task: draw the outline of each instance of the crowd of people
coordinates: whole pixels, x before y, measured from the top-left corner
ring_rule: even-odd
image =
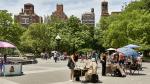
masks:
[[[135,70],[140,71],[138,70],[142,69],[142,57],[138,56],[139,57],[127,56],[126,56],[121,53],[115,52],[116,53],[112,53],[110,56],[107,52],[106,55],[107,53],[106,58],[106,64],[107,62],[106,67],[106,68],[105,72],[106,70],[105,74],[106,76],[106,73],[110,73],[111,75],[125,77],[127,73],[127,70],[131,71],[129,73],[129,74],[133,74]]]
[[[112,76],[126,77],[127,74],[133,74],[135,70],[141,70],[142,68],[142,56],[135,57],[129,56],[125,56],[124,54],[117,52],[112,53],[106,52],[100,54],[95,51],[93,51],[89,54],[85,55],[82,55],[76,52],[71,55],[72,56],[67,56],[67,53],[60,54],[59,52],[55,51],[50,54],[46,52],[42,52],[41,54],[41,58],[46,60],[50,58],[53,58],[55,63],[56,62],[61,59],[59,58],[62,57],[68,57],[62,59],[65,60],[68,58],[68,63],[67,65],[70,70],[70,80],[72,81],[76,80],[79,81],[81,76],[85,76],[85,82],[98,82],[99,80],[97,70],[100,65],[98,64],[101,64],[102,70],[101,75],[103,76],[107,76],[107,74],[110,74]],[[84,63],[85,64],[83,68],[81,69],[77,68],[78,65],[77,64],[79,58],[81,58],[81,59],[80,63]],[[2,62],[6,63],[7,57],[8,56],[4,55],[4,61]],[[0,64],[0,71],[1,69],[2,68]],[[128,71],[130,72],[127,72]]]
[[[84,61],[85,65],[83,69],[82,70],[80,69],[76,69],[77,63],[75,63],[79,61],[78,60],[79,55],[76,53],[75,53],[69,57],[71,58],[68,59],[68,63],[67,66],[69,67],[70,71],[70,80],[73,81],[74,81],[75,77],[79,78],[77,77],[81,76],[85,76],[85,82],[91,82],[89,81],[98,82],[98,77],[97,70],[98,66],[97,59],[98,61],[98,56],[95,52],[89,57],[85,57]],[[74,74],[78,74],[78,75],[76,75]],[[78,79],[77,79],[75,80],[80,80]],[[81,73],[79,74],[77,73]],[[83,59],[82,60],[83,62]],[[78,70],[80,71],[77,71]]]
[[[141,69],[142,63],[142,58],[140,56],[135,58],[131,56],[125,56],[121,53],[115,52],[111,54],[110,54],[107,52],[106,52],[99,54],[95,52],[91,52],[93,53],[89,56],[86,56],[85,59],[81,59],[85,64],[84,69],[83,67],[82,72],[80,68],[79,70],[80,74],[79,75],[85,76],[85,81],[90,82],[95,81],[95,82],[97,81],[98,83],[98,75],[97,70],[99,65],[97,65],[101,63],[102,69],[102,73],[101,71],[102,76],[107,76],[107,74],[111,74],[109,75],[113,76],[126,77],[127,73],[132,74],[133,74],[134,71],[137,70]],[[73,81],[75,80],[75,74],[77,74],[76,65],[77,67],[76,63],[77,65],[79,55],[77,53],[73,53],[75,54],[71,55],[68,61],[67,67],[68,66],[70,70],[70,80]],[[127,72],[128,69],[131,72]],[[133,69],[133,73],[132,71]],[[82,73],[83,72],[85,73]]]
[[[61,53],[57,51],[54,51],[50,53],[46,52],[41,52],[40,57],[41,55],[41,58],[45,60],[53,58],[51,59],[54,59],[55,63],[56,62],[60,60],[66,60],[67,59],[67,55],[66,52],[62,53]]]
[[[50,54],[46,52],[42,52],[41,54],[41,58],[46,60],[50,58],[54,59],[54,62],[57,62],[59,60],[64,60],[68,59],[68,63],[67,65],[70,70],[70,80],[72,81],[77,80],[75,81],[79,81],[81,76],[85,76],[85,82],[98,82],[99,80],[97,71],[98,67],[102,66],[101,75],[103,76],[107,76],[109,73],[112,76],[122,77],[126,77],[127,74],[133,74],[135,70],[139,70],[142,69],[142,57],[140,56],[136,57],[130,56],[125,56],[124,54],[117,52],[110,53],[106,51],[106,52],[100,54],[95,51],[92,51],[92,52],[85,55],[83,55],[79,53],[76,52],[69,56],[65,53],[62,54],[56,51],[55,51]],[[85,64],[83,68],[81,69],[77,68],[78,66],[78,62],[83,63]],[[60,58],[63,57],[63,59]],[[77,60],[80,59],[80,61]]]

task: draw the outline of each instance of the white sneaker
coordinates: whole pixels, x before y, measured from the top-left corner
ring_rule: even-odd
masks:
[[[72,82],[74,81],[72,80],[68,80]]]

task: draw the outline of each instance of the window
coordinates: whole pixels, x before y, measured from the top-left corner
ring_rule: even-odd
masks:
[[[30,20],[29,22],[29,18],[21,18],[21,24],[29,24]]]

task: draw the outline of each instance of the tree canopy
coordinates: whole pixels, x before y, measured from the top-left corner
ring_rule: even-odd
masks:
[[[140,46],[141,46],[142,49],[149,49],[150,47],[150,15],[148,7],[149,8],[150,8],[149,5],[144,5],[150,3],[149,0],[142,0],[140,1],[136,1],[129,4],[126,7],[122,13],[114,15],[111,15],[107,17],[102,17],[101,21],[100,22],[100,29],[103,36],[100,38],[103,46],[107,48],[107,47],[111,47],[118,48],[124,46],[128,44],[136,44]]]
[[[22,37],[21,38],[21,44],[25,47],[27,47],[23,49],[27,49],[28,48],[30,52],[31,51],[37,51],[41,52],[46,49],[47,50],[52,51],[50,50],[55,50],[57,45],[55,38],[58,34],[59,34],[61,38],[59,48],[60,46],[60,51],[66,51],[71,53],[78,50],[78,49],[89,48],[90,48],[90,46],[89,42],[90,42],[92,38],[90,34],[90,30],[89,27],[83,24],[81,24],[80,19],[74,16],[72,16],[66,21],[60,21],[54,22],[47,24],[34,24],[30,25],[28,29],[24,32]],[[24,51],[28,51],[28,50],[24,50]]]
[[[0,10],[0,40],[8,41],[13,43],[17,46],[21,45],[20,44],[20,37],[22,34],[24,30],[19,24],[13,22],[13,20],[11,14],[9,13],[5,10]]]

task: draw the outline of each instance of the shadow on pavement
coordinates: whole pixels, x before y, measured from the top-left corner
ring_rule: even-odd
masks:
[[[26,74],[22,74],[20,75],[13,75],[1,76],[0,77],[19,77],[24,75]]]
[[[130,76],[141,76],[146,75],[148,74],[139,73],[135,73]]]
[[[93,82],[85,81],[81,81],[81,83],[87,83],[85,84],[90,83],[96,84],[103,83],[103,82],[99,80],[98,82]]]
[[[142,67],[142,69],[148,69],[148,67]]]

